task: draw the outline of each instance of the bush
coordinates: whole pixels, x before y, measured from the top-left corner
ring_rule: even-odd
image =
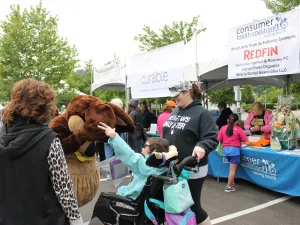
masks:
[[[292,110],[298,110],[300,107],[300,105],[295,103],[292,103]]]
[[[245,104],[242,106],[245,111],[249,113],[251,110],[252,104]]]

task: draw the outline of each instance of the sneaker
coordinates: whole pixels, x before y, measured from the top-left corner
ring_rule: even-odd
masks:
[[[236,191],[235,187],[233,186],[230,187],[228,186],[225,187],[225,192],[232,192]]]

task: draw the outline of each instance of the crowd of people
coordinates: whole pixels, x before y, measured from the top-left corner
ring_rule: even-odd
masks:
[[[1,119],[3,123],[0,134],[0,171],[1,176],[0,191],[0,220],[9,225],[36,224],[41,225],[60,224],[83,225],[82,217],[79,212],[77,200],[60,139],[47,125],[53,116],[57,116],[58,112],[55,103],[55,93],[51,86],[44,82],[31,79],[25,79],[16,83],[11,92],[11,101],[6,105]],[[133,132],[125,133],[118,133],[108,125],[100,122],[97,128],[105,132],[109,139],[103,146],[104,158],[109,159],[115,154],[127,165],[132,172],[133,179],[130,184],[119,188],[117,193],[122,196],[128,197],[133,199],[137,198],[150,175],[159,175],[165,172],[166,168],[154,168],[146,165],[146,159],[154,151],[167,153],[170,148],[176,148],[178,152],[178,160],[180,161],[189,156],[195,156],[198,161],[198,171],[190,173],[188,183],[194,203],[190,208],[196,215],[197,224],[207,225],[211,224],[209,216],[201,206],[201,193],[204,181],[208,171],[208,155],[221,143],[223,147],[223,154],[230,163],[230,171],[225,192],[235,191],[234,179],[237,166],[240,161],[240,153],[241,143],[248,140],[242,128],[238,126],[239,117],[231,111],[223,101],[218,104],[221,113],[216,123],[211,113],[201,105],[201,90],[196,82],[184,81],[173,85],[169,88],[172,100],[168,100],[164,105],[163,111],[158,117],[150,111],[147,102],[140,103],[138,99],[131,99],[128,105],[128,114],[134,122],[135,128]],[[245,123],[245,129],[250,131],[254,135],[264,135],[266,139],[270,137],[270,123],[272,116],[271,112],[263,108],[261,103],[255,103]],[[152,124],[156,124],[160,137],[154,138],[147,138],[147,132]],[[110,102],[124,110],[123,102],[117,98]],[[101,214],[107,215],[108,211],[104,208],[96,210]]]

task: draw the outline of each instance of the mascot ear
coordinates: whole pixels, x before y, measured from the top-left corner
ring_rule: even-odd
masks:
[[[123,109],[116,105],[111,103],[105,103],[108,105],[112,108],[116,117],[116,131],[119,132],[133,132],[135,128],[133,120],[131,118]]]

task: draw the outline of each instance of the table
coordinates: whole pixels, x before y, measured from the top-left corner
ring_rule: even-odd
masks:
[[[293,196],[300,196],[300,155],[284,154],[292,152],[288,151],[272,151],[269,147],[257,149],[250,147],[245,147],[241,149],[241,162],[237,169],[236,178],[241,178],[271,190]],[[228,178],[229,164],[226,158],[220,156],[216,151],[212,151],[209,155],[209,164],[208,173],[216,177]]]
[[[152,137],[160,137],[160,134],[158,133],[152,133],[148,132],[146,133],[149,138]]]

